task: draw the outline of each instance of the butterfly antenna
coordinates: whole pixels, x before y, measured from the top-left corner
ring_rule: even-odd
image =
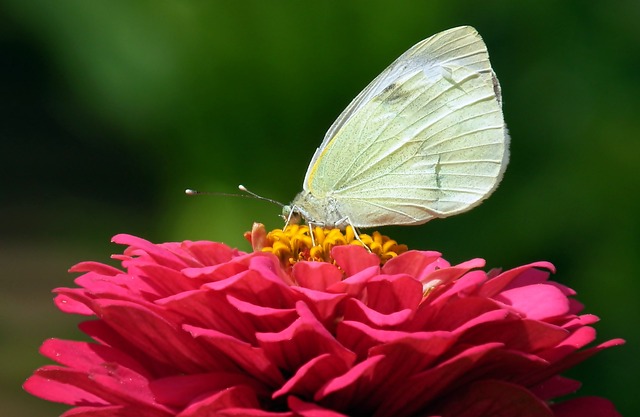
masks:
[[[191,196],[203,195],[218,196],[223,196],[240,197],[247,198],[247,196],[240,194],[227,193],[215,192],[205,192],[192,189],[186,189],[184,194]]]
[[[243,185],[239,185],[238,188],[242,191],[257,199],[270,202],[277,205],[284,208],[284,204],[278,201],[268,198],[259,195],[249,190]]]
[[[266,201],[281,206],[279,207],[284,207],[284,204],[272,199],[266,198],[252,192],[242,185],[239,185],[238,189],[250,195],[229,193],[209,192],[205,192],[192,189],[186,189],[184,194],[191,196],[203,195],[220,196],[240,197],[245,198],[254,198],[260,200]]]

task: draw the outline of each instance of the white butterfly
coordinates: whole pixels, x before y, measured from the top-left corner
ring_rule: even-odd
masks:
[[[296,223],[302,218],[311,225],[344,228],[348,225],[367,228],[388,225],[414,225],[464,212],[478,205],[496,189],[503,175],[509,159],[508,147],[509,139],[503,116],[499,83],[490,65],[487,49],[481,37],[473,27],[464,26],[438,33],[417,44],[403,54],[366,87],[348,106],[329,129],[311,161],[304,180],[303,190],[282,213],[289,222]]]

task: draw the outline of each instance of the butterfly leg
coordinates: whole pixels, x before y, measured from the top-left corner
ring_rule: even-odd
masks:
[[[345,217],[336,222],[336,226],[343,224],[345,225],[345,230],[347,226],[351,226],[352,229],[354,233],[354,236],[370,254],[372,252],[368,245],[365,244],[360,238],[358,229],[354,226],[352,222],[348,216]]]
[[[325,227],[325,224],[320,222],[313,222],[307,221],[308,229],[309,227],[309,232],[312,242],[312,247],[316,246],[314,234],[314,227]]]

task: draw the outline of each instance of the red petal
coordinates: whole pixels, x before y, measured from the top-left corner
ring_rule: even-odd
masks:
[[[150,387],[158,402],[181,409],[194,402],[194,398],[208,398],[217,393],[228,390],[234,387],[242,387],[250,390],[246,391],[248,398],[252,397],[255,398],[258,392],[263,398],[268,396],[269,394],[265,387],[249,376],[234,372],[220,372],[218,373],[211,373],[188,375],[179,375],[156,380],[151,383]],[[250,406],[255,406],[255,402],[244,404]]]
[[[294,411],[296,416],[307,417],[350,417],[345,414],[339,413],[335,411],[324,408],[314,403],[305,402],[293,396],[288,398],[288,404],[292,411]]]
[[[555,417],[621,417],[621,415],[610,401],[599,397],[583,397],[566,401],[552,406]]]
[[[498,416],[521,417],[554,417],[554,414],[544,402],[537,398],[530,392],[522,387],[502,381],[487,380],[473,383],[466,389],[451,395],[438,411],[443,415],[449,417],[489,417]]]
[[[100,407],[78,407],[70,410],[62,414],[60,417],[170,417],[174,416],[174,412],[169,412],[157,410],[143,409],[139,407],[125,406],[102,406]]]
[[[530,390],[543,400],[549,400],[567,395],[576,392],[582,384],[578,381],[560,376],[557,375],[552,377]]]

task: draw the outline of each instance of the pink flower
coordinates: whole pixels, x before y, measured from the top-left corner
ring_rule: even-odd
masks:
[[[586,348],[595,338],[595,316],[584,314],[571,289],[547,279],[554,266],[542,261],[503,272],[483,272],[484,260],[476,259],[452,266],[436,252],[410,251],[397,255],[381,266],[380,257],[359,246],[344,245],[331,248],[332,262],[299,261],[286,265],[272,251],[244,253],[215,242],[152,243],[136,237],[118,234],[113,242],[129,246],[122,255],[113,256],[122,263],[123,270],[91,261],[78,264],[70,271],[84,273],[76,279],[77,288],[57,288],[56,305],[64,312],[97,317],[80,325],[93,343],[51,339],[42,344],[41,353],[59,364],[40,367],[25,383],[25,390],[38,397],[74,406],[63,416],[104,417],[302,416],[312,417],[353,415],[470,417],[489,416],[619,416],[612,404],[601,398],[578,398],[556,403],[554,399],[575,392],[580,384],[559,374],[603,349],[624,343],[619,339]],[[264,247],[265,233],[254,231]]]

